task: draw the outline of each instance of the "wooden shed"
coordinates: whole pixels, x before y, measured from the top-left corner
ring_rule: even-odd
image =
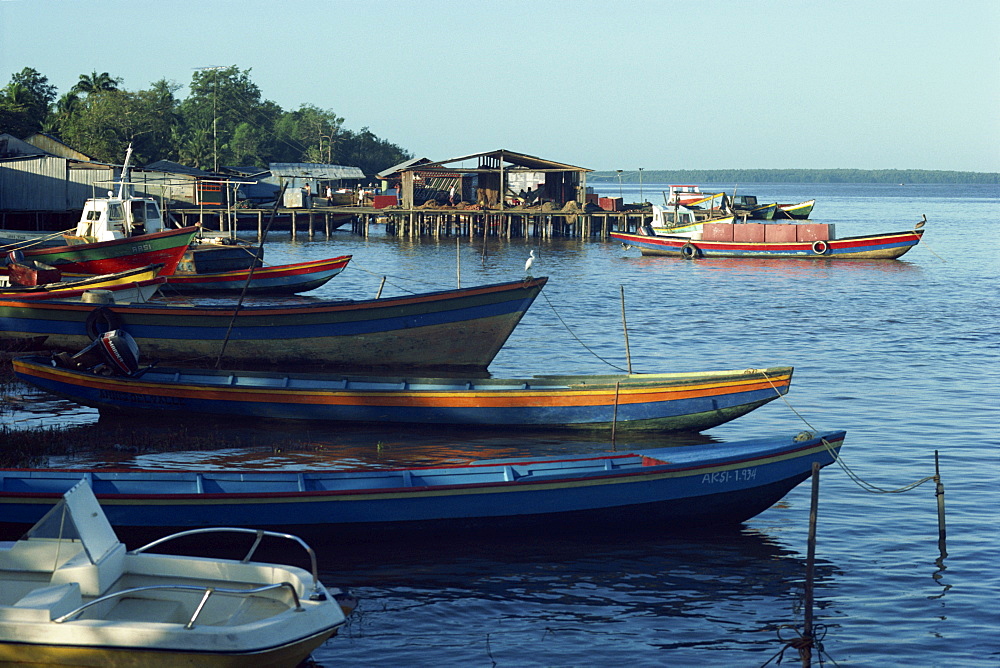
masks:
[[[459,200],[490,209],[500,209],[527,204],[551,203],[559,209],[569,202],[577,202],[581,208],[585,205],[586,174],[592,170],[504,149],[500,149],[433,162],[425,159],[414,159],[378,174],[390,192],[399,188],[402,206],[409,209],[433,200],[442,204],[453,203]]]
[[[92,161],[81,153],[79,158],[54,155],[39,147],[8,135],[0,135],[0,225],[7,227],[21,225],[37,229],[48,229],[47,225],[64,226],[69,222],[74,223],[86,200],[109,189],[108,183],[119,177],[121,167]]]

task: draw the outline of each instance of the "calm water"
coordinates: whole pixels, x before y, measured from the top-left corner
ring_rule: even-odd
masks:
[[[899,495],[865,492],[837,467],[823,469],[820,493],[816,620],[827,628],[823,649],[840,666],[1000,666],[1000,529],[997,495],[1000,461],[996,429],[1000,396],[1000,338],[997,327],[999,266],[995,227],[1000,221],[1000,189],[994,187],[821,185],[742,186],[739,192],[785,203],[817,198],[814,220],[836,223],[838,236],[906,230],[927,214],[927,233],[918,247],[896,262],[681,260],[643,257],[616,244],[570,240],[482,244],[448,239],[410,243],[374,236],[365,241],[339,230],[332,240],[288,242],[287,234],[274,233],[267,254],[272,263],[353,253],[351,267],[314,295],[334,297],[372,297],[383,275],[389,276],[385,295],[455,286],[458,255],[463,286],[519,278],[530,248],[538,255],[533,273],[552,279],[490,369],[497,376],[543,373],[598,373],[625,366],[620,291],[624,285],[633,369],[645,372],[712,370],[790,364],[797,367],[788,405],[777,402],[702,435],[661,439],[670,443],[728,440],[797,432],[806,427],[847,429],[843,460],[860,478],[889,491],[934,473],[934,450],[940,451],[948,521],[948,557],[940,559],[933,483]],[[531,539],[507,534],[494,543],[324,549],[324,581],[350,586],[362,601],[346,630],[313,655],[319,665],[578,666],[628,662],[638,666],[762,665],[780,650],[778,626],[800,626],[810,487],[804,484],[736,534],[673,538],[653,531],[624,542],[605,538]],[[277,423],[246,430],[246,448],[140,453],[123,446],[58,458],[52,465],[117,464],[173,467],[270,466],[425,463],[521,453],[605,449],[602,440],[497,432],[407,433],[376,428],[335,429]],[[95,422],[98,413],[15,386],[0,416],[19,427]],[[664,185],[644,185],[645,198],[659,203]],[[278,438],[299,443],[278,453],[269,442]],[[638,186],[622,188],[626,201],[638,200]],[[192,433],[220,428],[190,420]],[[619,449],[651,442],[619,440]],[[617,196],[618,184],[597,189]],[[799,662],[790,649],[784,664]],[[156,428],[136,421],[135,430]]]

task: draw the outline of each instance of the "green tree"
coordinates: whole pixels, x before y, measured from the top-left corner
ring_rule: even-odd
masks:
[[[358,133],[348,132],[343,133],[340,144],[340,151],[338,155],[339,164],[356,166],[369,175],[375,174],[383,170],[413,157],[410,153],[395,144],[379,138],[371,132],[368,127],[363,127]]]
[[[90,94],[79,100],[76,109],[61,126],[61,140],[100,161],[121,163],[129,142],[133,145],[135,165],[160,158],[169,149],[173,134],[175,101],[169,86],[159,83],[151,89],[134,92],[110,90]]]
[[[22,138],[41,129],[49,116],[50,108],[56,96],[56,88],[49,84],[47,78],[32,68],[26,67],[19,72],[12,75],[10,83],[0,92],[0,132],[6,132]]]
[[[283,113],[276,124],[274,132],[276,145],[273,154],[276,162],[307,162],[336,164],[344,119],[336,115],[333,111],[320,109],[312,105],[304,104],[297,110]]]
[[[179,110],[185,130],[179,137],[182,143],[178,148],[182,161],[197,167],[209,169],[236,162],[243,156],[261,154],[261,150],[247,147],[249,133],[246,128],[240,132],[238,143],[234,143],[237,125],[246,124],[253,129],[262,148],[266,146],[266,137],[270,135],[274,120],[280,113],[280,108],[272,102],[263,99],[259,87],[250,79],[250,71],[233,66],[195,71],[190,86],[190,95],[180,105]],[[210,155],[205,155],[206,141],[210,146]]]
[[[98,74],[95,70],[90,75],[84,74],[79,75],[79,80],[72,88],[70,92],[74,93],[87,95],[95,93],[118,90],[118,85],[123,82],[121,78],[113,77],[107,72]]]

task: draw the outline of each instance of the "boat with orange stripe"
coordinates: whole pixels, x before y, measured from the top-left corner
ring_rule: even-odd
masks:
[[[433,425],[502,425],[506,428],[597,428],[625,430],[701,431],[735,419],[787,393],[793,373],[792,367],[656,374],[541,376],[514,379],[447,377],[440,378],[230,371],[153,367],[128,376],[108,376],[83,368],[66,368],[66,356],[46,357],[15,358],[13,371],[21,379],[50,392],[105,412],[137,414],[147,412],[367,423],[393,423]]]

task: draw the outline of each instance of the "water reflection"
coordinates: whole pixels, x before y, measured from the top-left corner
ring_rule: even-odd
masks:
[[[902,259],[898,260],[835,260],[740,258],[704,258],[693,262],[679,258],[648,256],[633,257],[627,256],[622,259],[627,261],[630,268],[646,271],[670,269],[684,270],[688,268],[697,271],[720,272],[739,272],[744,271],[763,272],[795,277],[826,275],[832,271],[859,274],[871,273],[876,274],[920,274],[923,270],[921,266]]]
[[[433,545],[351,546],[335,555],[323,555],[321,569],[324,582],[347,586],[360,598],[360,606],[340,637],[328,643],[313,656],[323,666],[350,659],[357,652],[373,652],[383,666],[405,660],[417,647],[438,662],[474,665],[485,658],[485,638],[488,634],[494,659],[506,658],[517,646],[534,645],[539,664],[579,665],[596,665],[626,653],[641,666],[663,661],[662,650],[706,646],[722,651],[736,647],[772,653],[781,648],[775,637],[778,626],[797,623],[804,571],[803,559],[767,533],[746,529],[688,538],[665,537],[652,526],[649,531],[623,537],[597,533],[579,538],[551,537],[485,544],[444,542]],[[836,567],[823,561],[817,567],[818,588],[836,576]],[[615,637],[611,647],[594,641],[595,632]]]
[[[719,442],[715,438],[699,433],[657,434],[618,434],[613,444],[608,430],[584,431],[511,430],[505,431],[475,427],[448,428],[416,425],[392,426],[268,420],[240,420],[212,419],[199,416],[194,419],[134,417],[112,415],[100,417],[98,425],[106,428],[107,440],[93,444],[90,449],[50,459],[49,466],[73,468],[102,467],[172,469],[288,469],[399,468],[469,462],[473,460],[533,455],[543,456],[677,446]],[[143,433],[142,441],[123,446],[131,441],[113,436]]]

